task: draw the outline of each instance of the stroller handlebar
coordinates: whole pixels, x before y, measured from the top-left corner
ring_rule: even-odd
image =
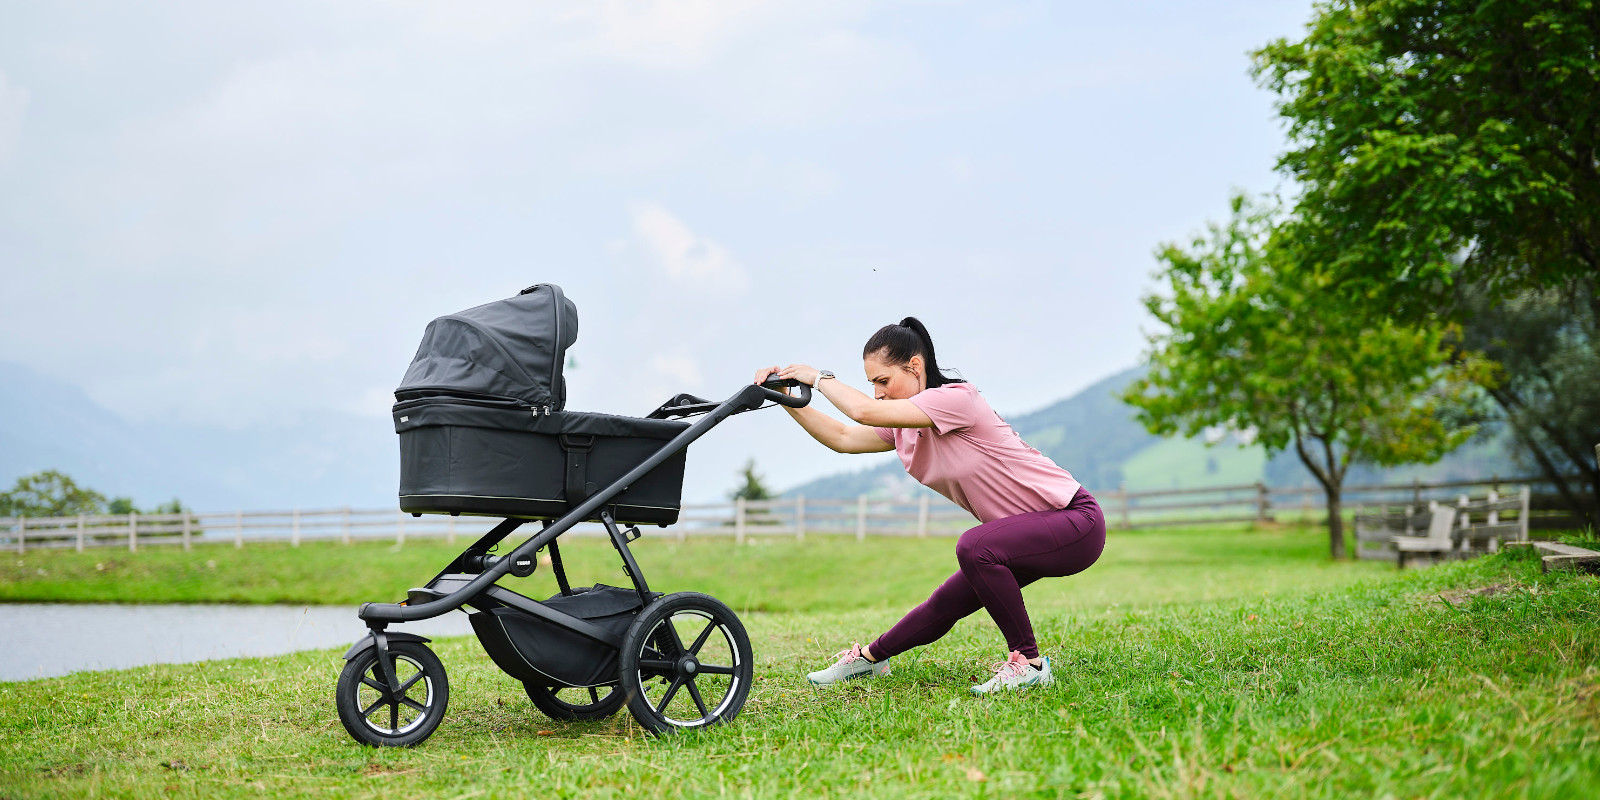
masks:
[[[803,408],[809,404],[813,388],[794,379],[779,379],[771,378],[760,385],[766,399],[790,408]],[[800,389],[799,395],[791,395],[781,389],[796,387]]]

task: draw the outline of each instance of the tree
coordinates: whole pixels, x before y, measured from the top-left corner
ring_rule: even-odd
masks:
[[[771,499],[776,495],[764,484],[764,478],[756,472],[755,462],[753,458],[748,460],[738,473],[742,482],[740,486],[730,493],[729,497],[734,500],[743,499],[747,501],[755,501]]]
[[[1332,301],[1316,285],[1315,272],[1293,261],[1272,209],[1252,205],[1243,195],[1233,198],[1231,220],[1192,241],[1188,249],[1168,244],[1159,253],[1166,292],[1146,296],[1145,306],[1166,329],[1151,336],[1150,371],[1122,396],[1137,409],[1140,421],[1154,434],[1195,436],[1216,425],[1252,431],[1269,453],[1291,447],[1324,489],[1329,515],[1331,556],[1345,557],[1341,495],[1344,478],[1352,462],[1387,466],[1434,461],[1470,437],[1472,428],[1458,429],[1445,425],[1438,411],[1472,391],[1474,381],[1488,378],[1484,362],[1448,348],[1445,329],[1401,325]]]
[[[1595,443],[1600,443],[1600,341],[1591,332],[1596,328],[1590,307],[1552,290],[1530,290],[1505,299],[1482,291],[1467,293],[1463,345],[1499,363],[1496,384],[1487,390],[1501,411],[1488,419],[1505,423],[1513,433],[1521,455],[1554,486],[1568,508],[1580,518],[1589,513],[1596,529],[1600,529],[1600,507],[1591,498],[1600,498],[1600,472],[1591,456]]]
[[[100,513],[106,504],[106,498],[94,490],[78,486],[72,478],[56,470],[47,470],[19,478],[11,490],[0,494],[0,516],[57,517]]]
[[[1600,299],[1585,279],[1600,272],[1600,15],[1593,0],[1535,0],[1471,3],[1436,0],[1325,0],[1317,5],[1303,41],[1278,40],[1254,54],[1257,80],[1280,95],[1279,112],[1288,121],[1291,149],[1280,158],[1279,169],[1299,183],[1291,241],[1309,252],[1322,280],[1350,298],[1372,299],[1417,321],[1458,299],[1462,285],[1496,293],[1555,289],[1600,310]]]
[[[1291,239],[1317,267],[1320,281],[1346,298],[1367,299],[1417,322],[1438,314],[1463,324],[1469,345],[1482,347],[1502,364],[1502,384],[1491,392],[1521,451],[1581,515],[1580,489],[1565,478],[1577,470],[1600,497],[1600,472],[1593,457],[1594,424],[1561,403],[1594,405],[1591,366],[1600,325],[1600,127],[1600,11],[1593,0],[1454,3],[1437,0],[1328,0],[1317,5],[1304,40],[1274,42],[1255,54],[1256,78],[1280,95],[1279,112],[1288,121],[1291,146],[1278,168],[1300,184]],[[1540,338],[1567,353],[1552,358]],[[1564,321],[1537,311],[1563,308]]]

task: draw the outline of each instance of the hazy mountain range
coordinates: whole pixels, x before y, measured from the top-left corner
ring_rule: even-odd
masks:
[[[288,417],[266,427],[236,428],[131,421],[97,403],[75,385],[40,375],[18,365],[0,362],[0,489],[7,488],[20,476],[52,467],[109,496],[129,496],[145,507],[177,497],[197,510],[339,507],[380,508],[392,505],[398,480],[397,440],[388,418],[326,412]],[[1197,440],[1163,439],[1147,433],[1115,396],[1142,372],[1134,368],[1110,377],[1065,400],[1009,420],[1025,440],[1067,468],[1091,491],[1109,492],[1125,482],[1130,490],[1195,487],[1265,480],[1274,485],[1301,485],[1311,479],[1291,454],[1268,459],[1260,447],[1241,447],[1229,436],[1212,448]],[[912,496],[924,489],[909,479],[894,459],[870,469],[824,476],[786,491],[811,497]],[[1461,478],[1515,474],[1497,440],[1467,446],[1436,465],[1379,474],[1369,470],[1353,475],[1351,480]]]

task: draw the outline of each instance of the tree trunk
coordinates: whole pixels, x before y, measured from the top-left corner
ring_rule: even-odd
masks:
[[[1330,552],[1333,560],[1344,560],[1347,556],[1346,543],[1344,533],[1342,515],[1342,504],[1340,487],[1336,486],[1326,488],[1326,500],[1329,517],[1330,543]]]

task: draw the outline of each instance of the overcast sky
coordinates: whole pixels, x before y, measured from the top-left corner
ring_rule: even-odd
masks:
[[[1096,3],[819,0],[640,2],[36,2],[0,1],[0,358],[72,382],[126,417],[246,426],[328,408],[364,416],[385,431],[393,392],[429,319],[549,281],[563,286],[581,312],[570,408],[641,415],[676,391],[725,398],[759,366],[801,361],[832,369],[863,389],[859,347],[878,326],[915,314],[933,331],[940,361],[975,382],[1003,414],[1030,412],[1139,361],[1154,248],[1224,214],[1229,191],[1277,188],[1272,164],[1285,143],[1268,94],[1250,80],[1248,51],[1302,30],[1310,4],[1239,0]],[[732,470],[749,455],[779,487],[871,461],[825,453],[776,410],[729,421],[690,454],[690,498],[706,498],[733,486]]]

